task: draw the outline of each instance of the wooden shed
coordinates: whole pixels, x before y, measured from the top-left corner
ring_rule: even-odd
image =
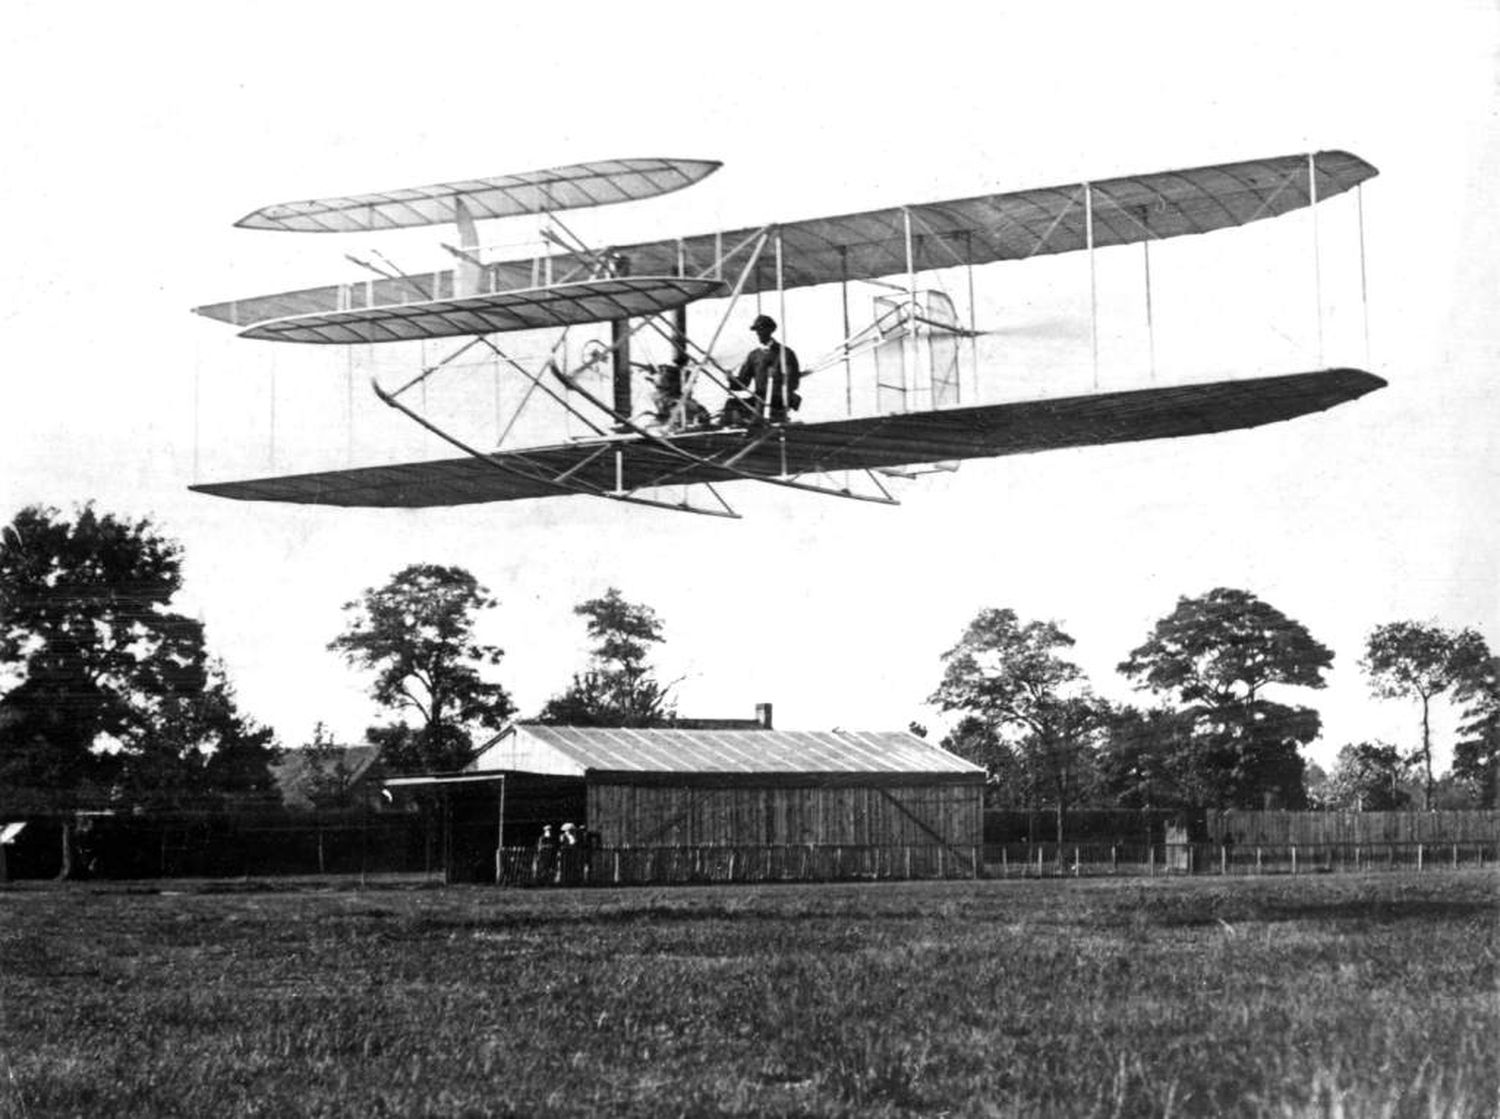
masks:
[[[976,848],[982,841],[982,798],[985,770],[906,732],[580,728],[516,723],[490,743],[468,769],[470,774],[501,773],[573,784],[580,790],[585,823],[603,848],[839,846]],[[530,836],[506,834],[501,845],[529,842]]]

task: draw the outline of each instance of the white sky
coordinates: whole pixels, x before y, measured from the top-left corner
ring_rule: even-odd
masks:
[[[571,606],[613,584],[666,619],[668,643],[658,659],[686,714],[749,714],[755,701],[774,701],[779,727],[891,729],[936,718],[922,703],[939,679],[939,658],[979,609],[998,605],[1063,624],[1099,691],[1128,695],[1112,668],[1184,594],[1242,586],[1302,622],[1337,654],[1329,690],[1305,696],[1326,718],[1311,758],[1327,765],[1342,743],[1373,735],[1411,745],[1415,710],[1369,699],[1355,661],[1372,626],[1403,618],[1478,628],[1498,648],[1495,389],[1500,353],[1495,70],[1500,27],[1493,4],[1264,3],[1221,16],[1200,4],[671,5],[352,4],[64,5],[15,2],[0,25],[5,272],[0,293],[0,517],[34,501],[149,516],[187,548],[185,605],[200,613],[248,712],[297,745],[320,719],[350,738],[377,716],[360,679],[324,648],[342,626],[341,604],[411,562],[465,565],[501,599],[483,632],[508,650],[498,676],[529,715],[581,665],[586,642]],[[345,239],[239,231],[231,222],[266,203],[642,154],[723,159],[726,168],[692,191],[591,216],[590,232],[607,239],[658,236],[1322,148],[1353,150],[1382,171],[1363,191],[1372,355],[1366,363],[1360,326],[1356,214],[1349,198],[1329,203],[1322,232],[1329,363],[1368,366],[1391,387],[1327,414],[1225,436],[968,463],[955,475],[907,485],[897,510],[735,484],[724,491],[745,516],[738,523],[569,499],[420,512],[350,511],[229,502],[187,493],[188,482],[266,474],[275,402],[276,469],[408,457],[421,442],[360,388],[349,436],[345,357],[235,339],[230,328],[188,314],[193,305],[357,277],[341,254],[377,244],[400,262],[447,234]],[[1313,368],[1310,226],[1305,213],[1152,253],[1160,349],[1173,377]],[[981,270],[981,326],[1071,322],[1076,349],[1057,371],[1026,362],[1024,338],[984,372],[990,398],[1059,386],[1087,361],[1087,271],[1082,256]],[[1138,258],[1099,254],[1105,387],[1141,382]],[[833,340],[826,304],[789,304],[786,339],[808,357]],[[811,379],[810,412],[842,386]]]

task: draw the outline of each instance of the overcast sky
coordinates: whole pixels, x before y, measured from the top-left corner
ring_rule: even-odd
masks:
[[[6,392],[0,406],[0,516],[33,502],[150,517],[187,550],[185,607],[201,615],[247,711],[295,746],[322,720],[349,739],[377,716],[360,679],[324,647],[342,626],[341,604],[413,561],[465,565],[501,600],[483,633],[508,651],[497,676],[529,715],[581,666],[586,642],[571,606],[614,585],[663,616],[669,641],[658,659],[686,714],[745,715],[770,700],[781,727],[891,729],[924,720],[942,655],[978,610],[999,605],[1064,626],[1100,692],[1125,697],[1114,667],[1184,595],[1242,586],[1301,622],[1337,653],[1328,691],[1303,696],[1326,716],[1314,761],[1361,737],[1414,743],[1416,710],[1370,699],[1356,663],[1370,628],[1400,618],[1476,628],[1500,648],[1497,411],[1497,19],[1493,4],[1264,4],[1231,13],[1200,4],[842,6],[639,4],[499,5],[263,3],[9,6],[0,28],[5,269],[0,314]],[[375,246],[413,268],[448,231],[344,239],[234,230],[243,213],[269,203],[636,155],[723,159],[722,171],[688,192],[579,219],[599,239],[650,237],[1317,149],[1348,149],[1381,170],[1363,190],[1320,209],[1326,362],[1371,368],[1391,387],[1328,413],[1230,435],[967,463],[957,474],[904,485],[895,510],[739,484],[725,489],[742,521],[691,517],[575,498],[430,511],[353,511],[231,502],[187,493],[189,482],[443,454],[371,399],[349,355],[236,339],[232,329],[188,313],[199,304],[360,277],[342,255]],[[1315,368],[1312,230],[1306,213],[1152,250],[1162,380]],[[989,400],[1088,384],[1087,271],[1083,255],[980,269],[980,325],[1019,331],[987,338],[979,380]],[[1144,383],[1139,248],[1099,253],[1102,386]],[[809,357],[837,339],[836,302],[788,300],[786,339]],[[831,375],[808,382],[809,415],[827,414],[843,385]],[[1365,353],[1358,203],[1362,205],[1370,352]]]

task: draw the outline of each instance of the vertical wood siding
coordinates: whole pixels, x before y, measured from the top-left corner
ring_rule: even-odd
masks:
[[[1465,810],[1361,812],[1346,811],[1310,812],[1227,810],[1208,814],[1209,837],[1218,844],[1227,837],[1235,844],[1309,844],[1478,842],[1500,838],[1500,810]]]
[[[982,786],[973,784],[866,787],[714,788],[590,783],[588,790],[588,821],[605,846],[695,846],[790,845],[921,846],[938,844],[973,845],[982,842]]]

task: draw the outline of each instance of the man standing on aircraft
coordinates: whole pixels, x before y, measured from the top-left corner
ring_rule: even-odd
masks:
[[[747,356],[730,387],[752,388],[754,400],[754,418],[759,420],[764,418],[766,405],[769,400],[771,423],[787,422],[788,411],[794,411],[800,406],[801,398],[797,391],[800,381],[801,372],[795,353],[771,337],[778,326],[770,316],[762,314],[756,317],[750,326],[761,344]]]

